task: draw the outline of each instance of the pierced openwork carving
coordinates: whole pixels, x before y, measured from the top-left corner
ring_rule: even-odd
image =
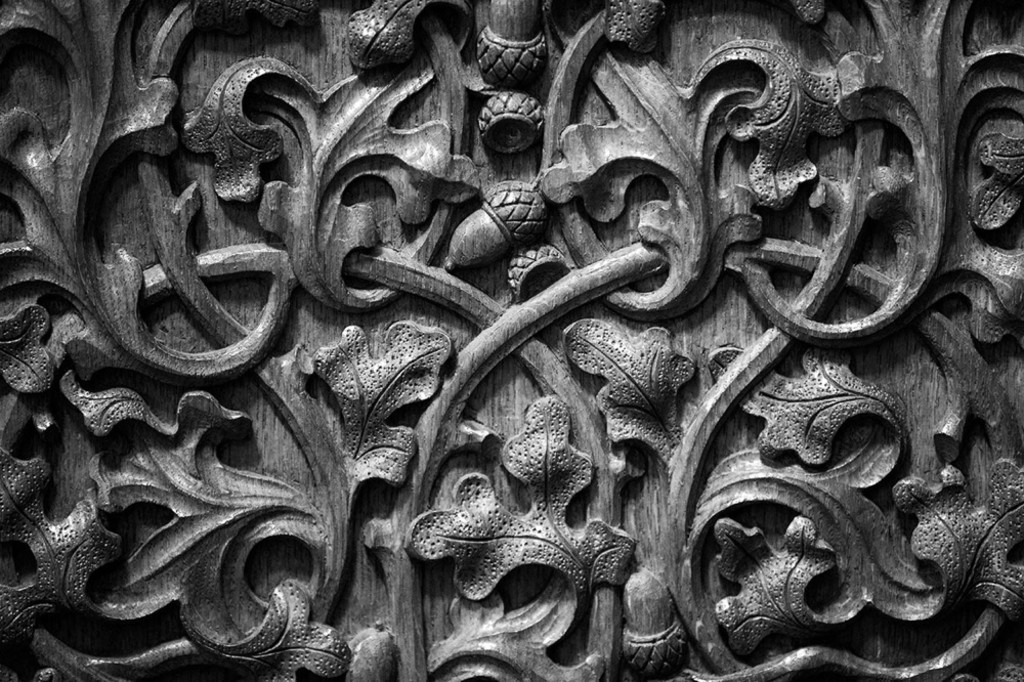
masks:
[[[1024,482],[1021,412],[1024,407],[1024,8],[1006,0],[342,0],[0,0],[0,682],[346,679],[355,682],[508,680],[761,682],[795,679],[1022,681]]]

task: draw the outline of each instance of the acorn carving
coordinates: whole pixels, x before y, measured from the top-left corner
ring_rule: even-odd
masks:
[[[675,603],[666,586],[652,573],[645,569],[641,569],[630,577],[625,586],[624,613],[626,622],[624,630],[622,655],[627,665],[642,679],[654,679],[670,677],[682,670],[687,660],[687,646],[686,635],[678,615]]]
[[[454,231],[445,265],[446,269],[477,267],[491,262],[505,255],[513,246],[525,246],[537,242],[546,229],[547,210],[544,200],[535,183],[518,181],[503,181],[495,184],[485,192],[483,206],[465,219]]]
[[[489,148],[502,153],[513,153],[525,150],[539,139],[543,123],[543,110],[539,100],[525,93],[510,91],[500,91],[488,99],[481,111],[478,122],[483,141]]]
[[[530,298],[546,288],[569,272],[569,267],[562,253],[555,247],[549,244],[540,244],[535,246],[517,249],[510,262],[508,279],[515,301],[522,301]]]
[[[544,69],[547,56],[547,49],[544,33],[540,30],[538,0],[492,0],[490,11],[490,23],[480,34],[477,46],[478,63],[484,82],[494,86],[513,89],[531,83]]]

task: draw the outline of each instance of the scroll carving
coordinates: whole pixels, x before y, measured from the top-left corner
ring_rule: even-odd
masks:
[[[1024,680],[1018,641],[1024,609],[1021,387],[1024,383],[1024,141],[1023,10],[1011,1],[697,0],[383,0],[331,3],[314,0],[5,0],[0,18],[0,682],[250,679],[266,682],[330,679],[377,682],[503,680],[764,682],[789,679]]]

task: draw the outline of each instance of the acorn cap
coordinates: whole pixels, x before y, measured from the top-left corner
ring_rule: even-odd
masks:
[[[549,244],[541,244],[533,247],[519,249],[510,261],[509,272],[509,282],[516,300],[521,301],[532,297],[569,272],[569,267],[562,253],[555,247]]]
[[[545,231],[547,214],[546,204],[535,183],[516,181],[497,182],[485,192],[483,206],[471,214],[457,226],[451,238],[445,266],[449,270],[458,267],[476,267],[489,263],[506,254],[513,245],[522,245],[536,242]]]
[[[478,39],[477,48],[477,60],[483,80],[490,85],[506,88],[515,88],[530,83],[543,71],[547,57],[547,48],[543,32],[539,32],[532,38],[525,40],[518,40],[500,36],[488,26],[484,28]]]
[[[495,184],[484,193],[484,210],[490,212],[499,223],[507,231],[512,242],[517,245],[534,243],[542,236],[546,228],[547,208],[543,198],[535,183],[519,181],[504,181]]]
[[[501,91],[489,98],[481,110],[478,124],[484,143],[493,150],[504,153],[513,153],[525,150],[539,139],[543,123],[543,108],[537,99],[525,93],[512,91]]]

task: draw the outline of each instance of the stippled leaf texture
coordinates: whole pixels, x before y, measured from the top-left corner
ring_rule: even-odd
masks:
[[[528,513],[515,514],[500,503],[489,478],[480,474],[465,475],[456,485],[456,508],[424,513],[413,522],[409,545],[413,555],[426,561],[452,557],[456,565],[456,584],[462,595],[477,601],[491,593],[501,578],[519,566],[534,564],[550,566],[569,578],[579,600],[586,600],[594,583],[622,584],[626,576],[626,566],[632,554],[634,541],[621,531],[594,519],[582,529],[569,528],[565,516],[570,501],[590,484],[593,466],[589,457],[569,444],[570,420],[567,406],[559,398],[547,397],[534,402],[527,410],[524,429],[506,444],[502,454],[502,465],[530,491],[533,503]]]
[[[750,654],[766,636],[777,633],[798,637],[811,635],[819,624],[805,597],[810,581],[835,566],[834,553],[828,544],[821,540],[812,520],[798,516],[788,526],[781,547],[771,547],[760,529],[747,528],[729,519],[721,519],[715,525],[715,536],[721,548],[719,570],[723,577],[740,585],[740,594],[722,599],[716,606],[718,619],[728,633],[730,646],[741,655]]]
[[[598,394],[599,405],[605,417],[608,435],[614,442],[637,441],[646,444],[663,462],[667,462],[682,436],[682,427],[677,395],[682,385],[693,377],[694,365],[690,360],[673,349],[669,332],[661,328],[652,328],[636,336],[630,336],[608,323],[593,319],[586,319],[575,323],[566,330],[566,351],[570,360],[584,371],[604,377],[608,381]]]
[[[412,403],[429,399],[440,385],[440,369],[451,353],[451,341],[444,332],[409,322],[399,322],[389,328],[384,339],[384,351],[377,357],[371,356],[367,337],[361,328],[354,326],[346,327],[337,343],[321,348],[314,356],[314,371],[325,380],[338,399],[344,424],[342,450],[351,463],[356,480],[379,478],[393,485],[399,485],[405,480],[407,465],[415,453],[415,437],[411,427],[390,425],[386,422],[396,410]]]
[[[758,437],[758,448],[764,458],[775,459],[785,452],[793,451],[805,465],[822,466],[831,459],[833,442],[840,428],[852,418],[863,415],[874,415],[893,427],[897,433],[904,433],[905,409],[900,398],[881,387],[861,380],[850,371],[847,356],[841,352],[810,349],[803,356],[804,374],[796,378],[775,373],[744,404],[745,411],[766,419],[767,424]]]
[[[98,519],[96,503],[88,499],[80,501],[66,518],[55,522],[47,517],[43,504],[43,491],[49,481],[50,468],[42,459],[20,460],[0,449],[0,541],[22,543],[31,551],[36,565],[34,576],[23,576],[14,584],[0,584],[0,645],[7,644],[30,636],[38,616],[63,608],[86,609],[89,602],[85,587],[93,572],[119,555],[120,539],[104,528]]]
[[[982,504],[975,503],[966,489],[966,480],[958,469],[948,465],[941,471],[939,485],[932,485],[917,476],[905,479],[894,485],[893,494],[898,509],[917,517],[918,523],[911,537],[911,547],[917,557],[937,566],[943,578],[946,604],[951,605],[964,598],[988,601],[999,607],[1010,619],[1018,620],[1024,613],[1024,566],[1009,560],[1009,554],[1024,538],[1024,473],[1012,460],[1002,459],[991,468],[988,499]]]

